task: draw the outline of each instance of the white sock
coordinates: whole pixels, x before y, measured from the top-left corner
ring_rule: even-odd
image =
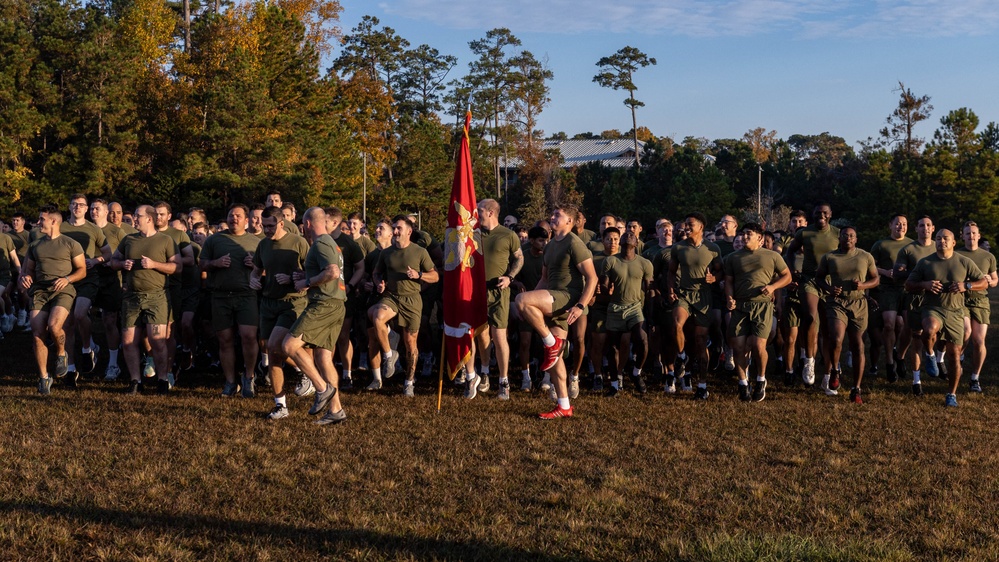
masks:
[[[684,361],[686,361],[687,357],[684,351],[680,351],[682,352],[678,353],[677,357]]]
[[[488,363],[482,365],[480,370],[483,377],[488,377],[490,372],[490,367]]]
[[[351,378],[351,372],[353,372],[349,369],[345,369],[344,368],[343,373],[344,378],[350,380]]]
[[[81,349],[81,353],[83,354],[87,354],[91,353],[92,349],[91,347],[86,347]]]
[[[814,357],[808,358],[810,357],[803,357],[805,364],[812,365],[814,365],[815,360]]]
[[[528,369],[523,369],[525,370],[521,370],[522,377],[525,378],[530,378],[530,370]]]
[[[920,371],[918,370],[914,370],[913,373],[913,384],[919,384],[920,382]]]
[[[286,396],[282,396],[278,397],[275,397],[275,403],[282,406],[286,407]]]
[[[389,362],[391,358],[391,351],[387,352],[382,352],[382,358],[383,364]]]
[[[379,381],[379,383],[382,379],[381,374],[381,369],[379,368],[373,368],[372,370],[373,378],[375,381]]]
[[[118,357],[119,349],[115,349],[113,350],[109,350],[109,361],[108,366],[117,366]]]
[[[617,389],[619,389],[619,381],[615,376],[612,380],[611,384],[612,388]]]
[[[699,383],[698,382],[697,387],[702,389],[706,389],[707,385],[707,383]]]
[[[72,371],[76,371],[76,368],[75,363],[69,363],[67,366],[67,371],[72,372]]]
[[[260,362],[262,366],[262,367],[266,368],[270,366],[268,353],[264,352],[261,352],[260,357],[261,355],[261,359]]]
[[[748,386],[748,379],[742,380],[744,379],[740,379],[738,382],[739,386]]]
[[[944,362],[944,353],[941,351],[937,351],[936,354],[936,359],[937,363],[941,363]]]
[[[555,338],[553,334],[549,332],[547,336],[541,338],[543,343],[545,347],[549,347],[554,346],[556,342]]]
[[[800,353],[800,358],[803,359],[807,359],[806,352],[803,348]]]
[[[568,397],[564,397],[566,398],[558,398],[558,404],[560,408],[564,410],[570,408],[570,402]]]
[[[499,383],[502,387],[503,384],[509,384],[509,380],[508,377],[504,376],[499,378]]]
[[[641,368],[637,367],[633,367],[633,371],[632,376],[635,377],[639,377],[641,374]]]
[[[977,381],[979,378],[979,374],[977,373],[972,373],[971,376],[971,380],[973,381]]]
[[[765,382],[766,380],[765,376],[759,375],[756,379],[757,382]]]
[[[578,381],[578,375],[572,375],[570,378],[571,381]]]

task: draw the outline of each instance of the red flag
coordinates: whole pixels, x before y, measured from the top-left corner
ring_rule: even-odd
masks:
[[[485,274],[468,136],[471,116],[470,111],[466,115],[464,131],[458,158],[447,216],[447,225],[445,233],[445,258],[443,284],[443,300],[445,347],[449,378],[453,379],[470,354],[474,336],[486,328],[487,317],[486,308]]]

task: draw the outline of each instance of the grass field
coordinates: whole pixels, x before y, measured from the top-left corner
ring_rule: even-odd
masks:
[[[289,398],[293,416],[273,424],[262,419],[273,403],[265,388],[255,399],[221,399],[215,386],[180,387],[170,396],[124,396],[121,384],[85,381],[74,391],[57,384],[48,398],[38,397],[29,336],[13,333],[0,347],[0,557],[4,559],[208,560],[335,560],[828,560],[999,559],[999,437],[992,427],[999,414],[999,375],[990,367],[983,376],[984,395],[969,395],[964,380],[957,409],[943,408],[943,381],[924,378],[925,398],[911,397],[908,382],[868,381],[862,406],[847,403],[847,391],[832,399],[814,390],[785,390],[775,378],[762,404],[739,403],[733,382],[715,377],[709,402],[696,404],[689,395],[606,398],[582,394],[573,419],[542,423],[533,416],[551,405],[545,397],[517,392],[509,403],[488,399],[462,400],[447,382],[442,414],[435,413],[436,381],[420,381],[416,400],[401,398],[394,378],[388,395],[346,394],[347,423],[329,428],[316,427],[305,413],[312,399]],[[989,349],[999,358],[994,334]]]

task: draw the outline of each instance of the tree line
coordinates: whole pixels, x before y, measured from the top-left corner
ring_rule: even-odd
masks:
[[[493,196],[526,222],[542,218],[553,200],[573,198],[591,218],[607,211],[651,224],[659,216],[679,217],[695,209],[717,217],[732,212],[748,220],[762,216],[773,229],[783,227],[788,211],[826,201],[870,239],[880,236],[891,213],[929,214],[940,224],[957,228],[964,219],[974,219],[988,238],[999,234],[998,184],[999,126],[981,123],[971,108],[956,108],[943,115],[929,140],[917,134],[933,116],[929,97],[898,84],[899,106],[891,108],[882,129],[855,149],[843,139],[827,132],[780,137],[762,127],[735,139],[664,138],[641,126],[641,111],[670,111],[638,101],[642,71],[657,60],[630,46],[595,62],[593,83],[624,92],[631,130],[576,134],[574,138],[622,138],[646,143],[633,168],[613,169],[597,164],[563,169],[556,150],[545,150],[538,117],[550,104],[551,70],[545,57],[532,54],[509,29],[498,28],[469,43],[470,63],[459,70],[457,57],[425,44],[416,46],[370,15],[347,32],[338,27],[342,6],[335,0],[279,0],[236,3],[226,0],[8,0],[0,4],[0,192],[8,212],[33,210],[76,191],[129,203],[165,200],[180,208],[198,206],[219,214],[231,202],[260,200],[273,188],[302,205],[332,204],[378,216],[417,211],[425,228],[438,235],[443,229],[458,140],[466,109],[473,113],[472,148],[479,197]],[[547,138],[570,138],[560,131]],[[513,159],[516,171],[503,166]]]

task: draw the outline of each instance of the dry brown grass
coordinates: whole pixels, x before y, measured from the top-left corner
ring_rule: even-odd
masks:
[[[203,559],[296,560],[320,558],[352,560],[803,560],[999,559],[999,483],[999,438],[991,427],[999,412],[999,379],[994,368],[984,374],[985,395],[960,394],[958,410],[943,409],[943,382],[924,378],[928,396],[918,399],[908,395],[909,384],[874,381],[861,407],[801,389],[786,391],[774,380],[763,404],[738,403],[733,386],[713,383],[711,401],[697,404],[687,396],[608,399],[587,395],[576,401],[576,418],[542,423],[533,415],[550,405],[545,398],[516,393],[510,403],[478,399],[467,403],[450,390],[438,416],[429,382],[411,402],[398,395],[347,395],[348,423],[332,428],[315,427],[305,412],[311,399],[291,399],[292,417],[274,424],[261,419],[272,403],[265,392],[253,400],[219,398],[215,387],[180,388],[173,396],[124,396],[117,385],[86,381],[76,392],[57,385],[49,398],[37,397],[26,335],[16,335],[1,344],[7,358],[0,383],[0,558],[13,559],[199,560]]]

